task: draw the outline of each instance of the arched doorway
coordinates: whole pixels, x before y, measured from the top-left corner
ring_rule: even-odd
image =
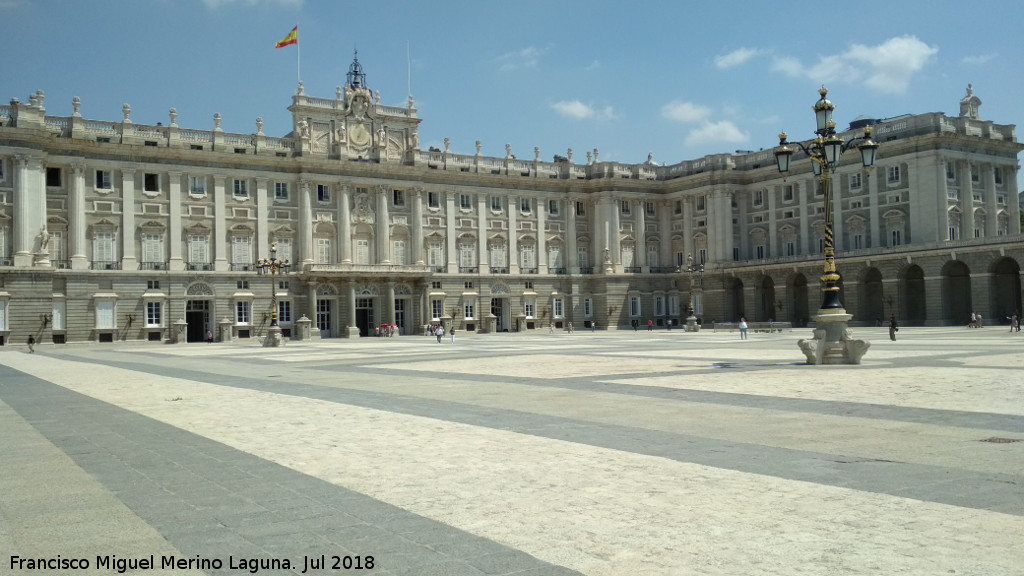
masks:
[[[1004,257],[995,262],[991,270],[991,280],[989,291],[995,317],[1000,323],[1007,322],[1006,318],[1015,314],[1020,315],[1022,309],[1021,296],[1020,265],[1010,257]]]
[[[860,309],[862,318],[859,318],[865,322],[879,324],[886,318],[882,278],[881,272],[876,268],[873,267],[868,269],[864,276],[861,292],[861,296]]]
[[[923,326],[927,318],[925,291],[925,283],[923,270],[918,265],[912,265],[904,269],[900,277],[900,292],[898,302],[886,302],[890,304],[890,314],[895,314],[904,324]]]
[[[970,271],[966,264],[957,260],[946,262],[941,271],[942,300],[943,310],[942,318],[948,323],[954,325],[961,324],[966,325],[970,320],[973,305],[971,296]]]
[[[741,317],[745,315],[744,307],[743,288],[744,290],[743,282],[738,278],[733,278],[726,281],[726,294],[725,303],[726,305],[724,322],[736,322]]]
[[[789,320],[794,327],[801,327],[806,326],[809,319],[808,290],[808,285],[806,277],[801,273],[797,273],[791,278],[789,289],[791,297],[789,309]]]
[[[757,287],[755,320],[763,322],[775,319],[776,299],[774,281],[770,276],[764,276]]]

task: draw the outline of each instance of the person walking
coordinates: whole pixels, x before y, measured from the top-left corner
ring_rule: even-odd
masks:
[[[29,335],[27,342],[27,345],[30,353],[34,353],[34,349],[35,341],[34,335]]]
[[[437,343],[441,344],[441,340],[444,335],[444,328],[439,326],[435,331],[436,339],[437,339]]]
[[[206,335],[207,343],[209,344],[213,343],[213,334],[211,330],[208,330]]]
[[[596,321],[592,321],[591,324],[591,329],[592,333],[596,332],[597,325]]]
[[[653,330],[653,320],[649,319],[647,325],[648,332]]]
[[[889,321],[889,335],[891,341],[896,341],[896,333],[899,329],[894,315],[891,315]]]
[[[738,325],[740,332],[741,340],[747,339],[747,335],[748,325],[745,319],[745,317],[741,317],[740,321]]]
[[[449,331],[450,338],[451,344],[455,344],[455,330],[453,326]]]

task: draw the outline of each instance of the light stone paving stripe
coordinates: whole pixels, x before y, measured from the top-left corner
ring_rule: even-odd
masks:
[[[84,472],[64,453],[53,445],[4,402],[0,401],[0,459],[3,470],[0,477],[0,574],[23,573],[13,569],[11,556],[34,559],[44,558],[87,559],[90,570],[65,569],[34,571],[53,576],[64,576],[96,573],[96,557],[98,553],[123,558],[137,558],[141,549],[158,557],[164,555],[181,557],[182,553],[94,479]],[[207,574],[203,571],[168,568],[158,572],[168,576],[194,576]]]
[[[75,363],[54,359],[42,364],[23,354],[1,359],[10,366],[68,388],[211,439],[526,552],[541,559],[592,575],[650,574],[1015,574],[1024,564],[1022,517],[726,470],[561,441],[395,413]],[[169,396],[181,396],[181,402],[167,402]]]

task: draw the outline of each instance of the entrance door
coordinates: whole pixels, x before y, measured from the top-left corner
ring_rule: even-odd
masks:
[[[409,333],[406,328],[405,318],[406,300],[404,299],[396,299],[394,303],[395,311],[395,323],[397,327],[397,333],[400,335]]]
[[[200,342],[206,340],[206,332],[213,329],[209,325],[209,301],[203,300],[189,300],[186,304],[185,320],[187,324],[186,342]]]
[[[361,337],[374,335],[375,331],[373,299],[369,298],[358,298],[356,301],[356,325],[359,331]]]
[[[331,307],[332,301],[327,299],[317,299],[316,327],[320,332],[321,338],[328,338],[332,336],[331,329]]]
[[[491,314],[497,317],[496,324],[496,331],[501,332],[508,331],[509,327],[507,313],[507,303],[506,299],[498,298],[492,298],[491,303]]]

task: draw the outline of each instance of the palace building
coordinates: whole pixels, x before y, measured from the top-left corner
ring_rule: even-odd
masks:
[[[0,107],[0,343],[46,342],[183,341],[264,337],[274,300],[283,334],[293,339],[370,336],[380,324],[396,324],[400,334],[422,334],[429,323],[486,333],[567,327],[613,329],[649,320],[662,329],[684,323],[691,303],[702,322],[775,321],[806,325],[820,307],[825,197],[805,155],[796,154],[790,173],[779,174],[772,149],[712,155],[672,165],[602,162],[598,150],[542,161],[536,147],[530,160],[506,147],[504,157],[460,154],[419,146],[420,119],[411,96],[406,107],[385,106],[369,88],[358,60],[354,60],[344,85],[328,98],[306,96],[300,83],[289,108],[295,129],[284,137],[266,136],[259,118],[252,134],[225,134],[215,114],[211,130],[179,127],[173,108],[166,125],[136,125],[127,104],[118,120],[87,120],[76,97],[69,116],[48,116],[42,91]],[[969,88],[957,116],[934,113],[856,120],[843,135],[848,139],[870,124],[879,147],[876,167],[865,170],[851,152],[833,174],[832,216],[842,300],[854,323],[871,324],[892,314],[909,325],[967,324],[971,311],[997,321],[1021,310],[1021,264],[1024,254],[1018,198],[1016,127],[980,119],[980,100]],[[258,274],[260,261],[273,255],[291,265],[275,276]]]

